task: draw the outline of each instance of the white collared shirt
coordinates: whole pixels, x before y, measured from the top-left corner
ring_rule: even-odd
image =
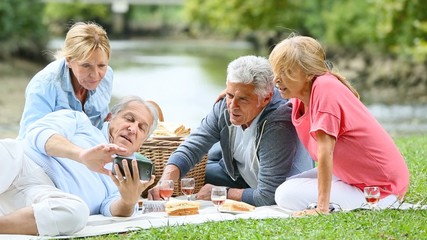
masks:
[[[251,188],[256,188],[258,183],[259,161],[256,154],[256,136],[257,124],[260,117],[263,111],[261,111],[248,127],[244,131],[241,126],[233,126],[234,130],[234,151],[233,156],[237,163],[237,167],[240,174],[246,182]]]

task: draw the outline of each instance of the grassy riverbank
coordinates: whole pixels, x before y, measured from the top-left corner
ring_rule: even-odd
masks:
[[[39,64],[29,63],[30,62],[15,59],[7,62],[0,62],[0,134],[0,138],[5,138],[9,137],[13,138],[17,136],[18,132],[19,123],[24,104],[24,94],[25,88],[32,76],[44,66]]]
[[[427,235],[427,226],[425,222],[427,215],[427,210],[385,210],[376,212],[362,211],[343,213],[336,213],[325,216],[298,218],[254,220],[240,220],[217,222],[211,222],[195,225],[172,226],[142,230],[125,234],[114,234],[89,238],[94,240],[115,239],[239,239],[425,239]],[[427,157],[427,136],[396,137],[396,143],[405,157],[411,174],[411,184],[405,200],[412,203],[420,202],[426,206],[427,184]]]

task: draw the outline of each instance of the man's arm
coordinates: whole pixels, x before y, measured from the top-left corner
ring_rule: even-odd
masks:
[[[219,141],[221,132],[226,125],[223,114],[226,107],[226,103],[224,99],[219,102],[215,103],[212,109],[205,118],[203,118],[199,127],[188,136],[185,140],[168,159],[168,165],[174,165],[180,169],[180,177],[184,177],[196,164],[200,162],[204,155],[208,153],[212,146]]]
[[[161,179],[170,179],[177,181],[182,177],[196,165],[216,142],[218,142],[220,138],[221,127],[220,120],[225,108],[225,101],[223,100],[214,104],[212,109],[208,115],[202,120],[200,126],[193,132],[186,139],[168,159],[168,163],[163,172]],[[148,199],[160,199],[158,188],[155,187],[149,190],[148,195]]]
[[[71,159],[81,163],[87,166],[90,170],[104,174],[108,175],[109,171],[104,168],[106,164],[113,161],[113,154],[122,154],[126,152],[126,149],[120,147],[114,144],[102,144],[88,149],[84,149],[74,144],[64,137],[58,134],[52,134],[48,139],[45,145],[45,152],[49,155],[55,157],[59,157]]]
[[[125,153],[124,149],[112,144],[101,144],[92,148],[84,149],[78,146],[78,143],[74,143],[69,140],[74,138],[78,132],[87,132],[88,135],[81,135],[90,139],[90,131],[95,128],[84,113],[70,110],[61,110],[50,113],[41,119],[29,126],[26,137],[27,145],[37,152],[54,157],[61,157],[71,159],[86,165],[90,170],[105,174],[109,173],[104,167],[105,164],[112,161],[112,155]]]

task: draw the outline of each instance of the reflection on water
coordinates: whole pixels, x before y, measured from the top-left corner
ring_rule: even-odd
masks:
[[[210,110],[214,101],[218,94],[225,86],[226,67],[228,63],[239,56],[253,54],[248,44],[242,42],[196,41],[135,40],[131,41],[112,41],[112,58],[110,64],[114,70],[114,77],[113,96],[118,97],[133,94],[138,95],[146,99],[152,99],[161,105],[166,121],[181,123],[193,129],[197,127],[200,121]],[[368,106],[369,109],[389,133],[393,135],[412,134],[427,134],[427,106],[419,105],[396,105],[390,106],[377,104]],[[14,123],[0,124],[0,136],[13,137],[17,135],[19,126]],[[63,39],[51,42],[50,49],[57,49],[61,47]]]
[[[225,86],[226,68],[228,63],[239,56],[250,54],[250,49],[247,44],[239,43],[212,43],[208,45],[204,42],[186,43],[185,47],[180,43],[173,49],[174,42],[166,41],[145,42],[141,45],[133,44],[136,49],[129,48],[127,44],[118,43],[113,41],[112,45],[114,57],[111,64],[114,70],[114,76],[113,95],[117,97],[131,94],[135,94],[147,99],[155,100],[161,107],[166,121],[181,123],[193,129],[197,127],[200,121],[210,110],[219,93]]]
[[[178,61],[179,64],[166,65],[149,68],[129,68],[125,70],[115,70],[115,76],[113,88],[113,94],[118,97],[131,94],[139,95],[145,99],[151,99],[157,102],[161,107],[166,121],[182,123],[189,127],[194,128],[200,120],[209,110],[216,97],[222,88],[211,83],[207,79],[206,73],[202,71],[199,65],[189,61]]]

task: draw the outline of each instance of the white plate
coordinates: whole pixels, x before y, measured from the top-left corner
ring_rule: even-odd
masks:
[[[219,212],[223,213],[238,214],[250,213],[252,211],[234,211],[226,209],[224,209],[220,207],[218,210],[219,210]]]

